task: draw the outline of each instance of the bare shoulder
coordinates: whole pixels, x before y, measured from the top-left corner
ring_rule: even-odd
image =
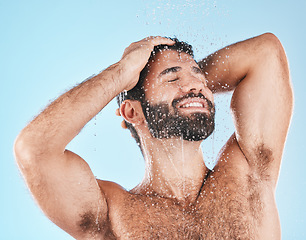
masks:
[[[100,187],[103,191],[109,191],[113,190],[124,191],[126,192],[126,190],[120,185],[114,182],[110,181],[103,180],[97,179],[97,181]]]
[[[124,188],[120,185],[114,182],[110,181],[103,180],[97,179],[98,184],[101,190],[104,194],[107,200],[111,200],[115,195],[117,197],[115,198],[119,200],[121,199],[125,196],[129,195],[129,192]]]
[[[218,216],[219,219],[224,218],[226,223],[232,223],[234,222],[240,226],[239,230],[251,234],[246,238],[251,240],[250,235],[256,239],[279,239],[275,236],[280,236],[280,225],[275,200],[274,189],[275,189],[273,172],[269,167],[274,161],[271,151],[261,144],[256,147],[257,155],[253,157],[258,159],[258,161],[251,161],[245,156],[241,150],[238,142],[234,133],[227,142],[220,152],[217,164],[210,174],[205,184],[205,196],[203,203],[209,210],[213,212],[212,216]],[[211,206],[211,202],[215,202],[215,206]],[[236,227],[230,226],[229,229],[233,229]],[[259,235],[255,237],[256,231]],[[219,211],[225,206],[224,210]]]
[[[220,151],[217,158],[217,163],[213,171],[213,172],[224,171],[234,171],[236,175],[240,173],[240,172],[244,172],[248,170],[249,168],[248,162],[240,148],[235,133],[232,134],[232,135],[225,144]]]

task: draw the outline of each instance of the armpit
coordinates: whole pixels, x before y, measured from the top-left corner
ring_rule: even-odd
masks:
[[[116,239],[111,228],[110,222],[107,219],[103,221],[102,218],[96,217],[95,216],[91,211],[88,211],[80,215],[80,219],[82,219],[78,222],[78,226],[79,226],[82,233],[87,236],[93,239],[96,239],[99,235],[99,239]]]
[[[81,219],[78,225],[79,225],[82,231],[85,232],[99,232],[101,231],[101,227],[98,220],[94,215],[92,212],[89,211],[81,215]]]
[[[268,180],[270,179],[269,168],[270,168],[274,158],[273,159],[273,154],[272,150],[267,147],[263,144],[259,144],[255,149],[255,153],[256,159],[254,159],[255,163],[254,165],[255,165],[257,172],[263,181],[264,180]]]
[[[237,144],[244,156],[247,161],[250,168],[253,174],[257,175],[261,180],[271,180],[271,174],[272,168],[271,170],[274,160],[275,160],[273,152],[266,144],[262,143],[255,143],[253,147],[249,148],[249,149],[240,145],[238,141],[237,140]]]

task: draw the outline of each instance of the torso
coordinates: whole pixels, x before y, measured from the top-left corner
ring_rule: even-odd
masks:
[[[249,165],[241,152],[237,144],[232,144],[223,151],[215,168],[208,175],[196,201],[185,206],[181,205],[176,200],[153,196],[148,196],[130,193],[113,183],[100,184],[106,196],[109,209],[110,228],[114,239],[223,239],[280,239],[280,226],[274,196],[273,188],[269,186],[268,180],[263,178],[262,174],[267,174],[257,169],[250,169]]]

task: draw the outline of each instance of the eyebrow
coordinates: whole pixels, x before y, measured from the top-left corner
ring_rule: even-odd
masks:
[[[167,74],[172,73],[174,73],[180,71],[182,68],[178,66],[174,66],[176,67],[171,67],[164,70],[160,73],[158,77],[160,77]]]

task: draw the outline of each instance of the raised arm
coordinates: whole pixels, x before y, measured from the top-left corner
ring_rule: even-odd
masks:
[[[202,60],[199,64],[205,73],[210,89],[214,92],[220,92],[234,90],[231,102],[231,108],[234,120],[236,131],[235,133],[239,146],[251,167],[268,170],[268,174],[271,178],[272,182],[276,184],[278,176],[281,159],[293,108],[293,94],[290,81],[288,64],[285,53],[281,44],[277,38],[271,33],[267,33],[257,37],[234,44],[222,49]]]
[[[155,45],[164,44],[172,44],[171,40],[159,37],[152,37],[132,44],[126,49],[122,58],[119,62],[111,66],[99,74],[84,82],[62,95],[51,104],[28,125],[22,131],[17,138],[14,146],[16,159],[22,173],[31,192],[39,205],[47,216],[55,223],[77,239],[86,239],[101,236],[106,233],[108,209],[105,197],[101,191],[93,174],[87,163],[79,156],[65,149],[68,143],[78,134],[85,124],[103,109],[106,104],[122,91],[131,89],[136,85],[140,72],[145,65]]]

